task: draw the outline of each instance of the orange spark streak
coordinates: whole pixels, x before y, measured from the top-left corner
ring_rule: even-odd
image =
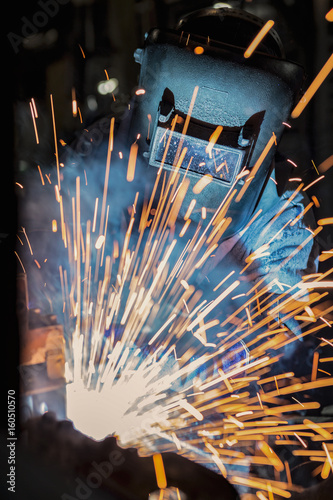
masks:
[[[239,192],[236,198],[236,202],[239,202],[249,185],[252,180],[259,169],[261,165],[274,143],[276,143],[276,137],[274,133],[273,131],[273,133],[266,145],[255,164],[251,171],[249,173],[246,179],[245,183]]]
[[[333,224],[333,217],[328,217],[330,218],[326,218],[318,220],[317,223],[319,225],[324,225]]]
[[[312,182],[305,187],[304,187],[303,191],[305,191],[311,187],[316,183],[323,179],[326,176],[322,175]]]
[[[325,16],[325,19],[329,22],[333,22],[333,8],[330,10],[329,10]]]
[[[64,217],[63,201],[63,197],[61,195],[60,198],[59,202],[60,206],[60,214],[61,226],[62,240],[63,238],[65,249],[67,246],[67,241],[65,224]]]
[[[41,180],[42,185],[45,185],[45,182],[42,174],[41,169],[39,165],[37,165],[39,172]]]
[[[327,456],[328,461],[332,470],[333,473],[333,467],[332,458],[328,450],[326,443],[322,443],[322,445]]]
[[[310,202],[302,211],[291,223],[290,225],[293,226],[310,210],[314,203],[312,202]]]
[[[196,55],[200,55],[204,53],[204,48],[201,46],[197,46],[196,48],[195,46],[194,52]]]
[[[319,358],[319,354],[316,350],[313,355],[312,373],[311,374],[311,381],[315,381],[317,376],[318,362]]]
[[[179,237],[183,237],[189,226],[191,222],[191,219],[188,219],[185,223],[182,229],[179,234]]]
[[[169,182],[171,186],[175,181],[177,174],[180,168],[186,154],[188,148],[184,147],[179,157],[176,165],[173,171]]]
[[[278,472],[282,472],[284,470],[284,466],[280,459],[279,458],[269,445],[264,441],[259,441],[258,444],[259,449],[263,452],[270,461],[274,467]]]
[[[134,179],[135,173],[136,159],[137,161],[138,144],[134,142],[131,146],[128,164],[127,175],[127,181],[131,183]]]
[[[333,68],[333,54],[332,54],[317,75],[294,109],[291,114],[291,118],[298,118],[315,93]]]
[[[55,152],[56,161],[57,175],[57,179],[59,191],[60,191],[60,181],[59,162],[58,150],[57,139],[56,129],[55,118],[54,110],[53,97],[51,93],[50,95],[50,99],[52,116],[53,132],[54,136]]]
[[[248,486],[252,488],[259,488],[264,490],[268,492],[270,487],[272,492],[285,498],[289,498],[291,497],[291,493],[282,489],[265,483],[260,481],[261,480],[256,480],[239,476],[234,476],[230,478],[231,482],[236,484]]]
[[[170,316],[170,317],[164,324],[156,333],[153,337],[149,340],[148,345],[151,345],[157,338],[168,325],[174,320],[177,315],[176,313],[175,313]]]
[[[228,281],[226,280],[236,272],[233,269],[217,286],[213,289],[214,293],[225,281]]]
[[[192,199],[184,217],[184,220],[187,220],[190,216],[196,204],[196,200],[194,199]]]
[[[310,428],[313,430],[314,430],[319,434],[325,439],[330,439],[330,441],[333,437],[331,433],[330,433],[325,429],[324,429],[318,424],[308,419],[304,419],[303,422],[305,426]]]
[[[195,194],[199,194],[213,179],[212,175],[208,174],[206,174],[197,182],[193,188],[193,193]]]
[[[84,59],[86,57],[81,45],[79,43],[78,45],[79,47],[83,57]]]
[[[98,203],[98,199],[99,201],[98,197],[96,197],[94,211],[93,219],[92,232],[95,232],[96,226],[97,215]]]
[[[101,215],[99,233],[102,234],[104,225],[104,221],[108,186],[110,167],[111,157],[111,153],[113,150],[113,143],[114,125],[115,119],[113,116],[110,123],[109,139],[107,157],[105,174],[102,204]]]
[[[26,273],[26,271],[20,258],[17,252],[15,250],[14,253],[16,256],[20,263],[24,273]]]
[[[76,178],[76,236],[77,258],[77,264],[76,268],[77,276],[77,305],[78,309],[77,316],[77,331],[80,332],[80,326],[81,294],[81,272],[80,249],[80,235],[81,231],[80,210],[80,178],[78,175]]]
[[[199,88],[199,86],[195,86],[190,103],[182,131],[182,136],[180,140],[178,145],[176,155],[175,153],[174,164],[178,162],[180,153],[181,153],[183,147],[184,137],[186,135],[190,120]],[[162,163],[163,164],[164,157],[163,156]],[[176,114],[175,119],[177,116]]]
[[[57,222],[54,218],[52,221],[52,232],[56,232],[57,230]]]
[[[30,108],[33,122],[35,134],[36,139],[36,143],[39,144],[39,140],[37,128],[35,118],[36,115],[35,114],[32,103],[30,101]]]
[[[154,454],[153,456],[153,460],[155,471],[157,484],[160,489],[165,489],[167,486],[167,481],[163,462],[162,455],[160,454]]]
[[[274,21],[272,20],[268,20],[258,33],[253,40],[247,49],[244,53],[244,58],[249,58],[265,36],[273,26],[274,25]]]
[[[105,240],[105,236],[104,235],[100,235],[96,241],[95,246],[96,249],[100,249],[102,246]]]
[[[25,229],[26,228],[22,227],[23,232],[25,236],[26,240],[28,244],[31,255],[33,255],[33,253],[31,245]]]
[[[36,104],[34,98],[31,98],[31,103],[32,105],[35,118],[38,118],[38,116]]]
[[[210,156],[211,156],[212,150],[215,144],[223,129],[223,128],[220,124],[211,135],[209,139],[209,142],[206,148],[206,153]]]
[[[303,439],[295,432],[293,433],[294,435],[300,442],[304,448],[307,448],[307,445]]]

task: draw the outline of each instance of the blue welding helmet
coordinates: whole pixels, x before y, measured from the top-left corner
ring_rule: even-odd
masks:
[[[275,30],[271,29],[250,57],[244,57],[244,52],[265,23],[255,16],[241,10],[229,8],[207,8],[193,13],[181,19],[174,30],[152,29],[147,35],[143,48],[136,50],[135,58],[141,65],[139,86],[142,90],[136,97],[130,134],[130,141],[134,142],[140,132],[139,152],[149,168],[174,169],[182,151],[187,148],[179,172],[186,175],[190,182],[182,207],[184,214],[192,199],[196,199],[196,204],[191,216],[192,220],[199,221],[201,217],[201,207],[207,207],[207,222],[224,200],[229,202],[227,214],[232,220],[222,238],[228,238],[243,228],[255,210],[272,170],[272,162],[276,147],[292,108],[297,100],[304,77],[303,70],[299,65],[285,59],[282,43]],[[201,178],[208,173],[210,182],[199,194],[194,187]],[[215,138],[208,148],[210,139],[215,135]],[[265,146],[271,144],[268,152]]]

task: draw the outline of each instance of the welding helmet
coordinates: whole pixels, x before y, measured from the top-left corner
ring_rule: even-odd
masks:
[[[255,210],[271,173],[273,156],[291,110],[297,99],[303,79],[303,69],[297,64],[286,60],[281,40],[274,29],[270,30],[249,58],[243,54],[265,23],[254,15],[241,10],[230,8],[205,8],[183,17],[174,30],[153,29],[147,34],[143,48],[136,50],[135,58],[141,65],[139,86],[134,107],[130,141],[135,141],[139,131],[144,140],[139,140],[139,151],[149,167],[173,170],[179,158],[179,153],[186,148],[179,172],[185,173],[190,182],[183,204],[185,212],[192,199],[196,199],[196,204],[191,216],[191,220],[200,221],[202,206],[207,208],[207,221],[225,199],[228,207],[227,215],[232,220],[222,238],[228,238],[243,228]],[[209,182],[203,190],[193,189],[205,174]]]

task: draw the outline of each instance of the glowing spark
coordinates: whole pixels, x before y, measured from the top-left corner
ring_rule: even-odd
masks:
[[[317,223],[319,225],[324,225],[333,224],[333,217],[328,217],[330,218],[326,218],[318,220]]]
[[[134,179],[136,162],[137,157],[138,147],[137,143],[135,143],[131,145],[129,159],[128,164],[127,177],[127,181],[131,183]]]
[[[259,488],[268,492],[270,487],[272,492],[284,498],[289,498],[291,497],[291,493],[280,488],[270,485],[269,485],[262,481],[239,476],[234,476],[229,479],[232,483],[251,487],[252,488]]]
[[[201,216],[203,220],[205,220],[207,215],[207,212],[206,207],[202,207],[201,210]]]
[[[193,188],[193,193],[195,194],[199,194],[213,179],[212,175],[208,174],[206,174],[197,182]]]
[[[331,440],[333,437],[329,432],[318,424],[308,419],[304,419],[303,422],[305,426],[314,430],[319,434],[325,439],[327,439]]]
[[[144,95],[146,93],[145,89],[141,88],[139,89],[137,89],[135,93],[137,95]]]
[[[333,22],[333,8],[330,10],[329,10],[325,16],[325,19],[330,22]]]
[[[284,469],[284,465],[276,454],[271,448],[265,441],[259,441],[258,444],[259,449],[263,452],[270,461],[274,467],[278,472],[282,472]]]
[[[54,218],[52,221],[52,232],[57,232],[57,222]]]
[[[17,182],[15,182],[16,185],[22,189],[23,189],[23,185]]]
[[[45,184],[44,179],[42,174],[41,169],[39,165],[37,165],[41,180],[42,185],[44,186]]]
[[[320,173],[324,173],[330,169],[333,165],[333,155],[332,155],[327,158],[319,165],[318,169]]]
[[[33,121],[34,131],[35,131],[36,143],[39,144],[39,140],[37,128],[36,121],[35,122],[36,115],[32,102],[30,102],[30,108]]]
[[[78,109],[76,97],[76,93],[74,88],[72,88],[72,111],[73,117],[76,117],[77,115]]]
[[[188,219],[185,223],[182,229],[179,234],[179,237],[183,237],[187,230],[191,222],[191,219]]]
[[[212,150],[223,129],[223,127],[219,125],[211,135],[209,139],[209,142],[206,148],[206,153],[210,156],[211,156]]]
[[[267,500],[267,498],[261,491],[257,491],[256,493],[256,497],[257,496],[259,500]]]
[[[33,111],[35,118],[38,118],[38,114],[36,104],[34,98],[33,99],[32,97],[31,102],[33,109]]]
[[[260,406],[262,410],[264,409],[262,403],[261,398],[259,393],[257,391],[257,396]]]
[[[327,456],[328,461],[330,465],[332,471],[333,473],[333,467],[332,458],[328,450],[326,443],[322,443],[322,445]]]
[[[213,454],[212,457],[213,460],[219,469],[222,475],[226,478],[227,476],[227,471],[223,463],[219,457],[215,454]]]
[[[253,40],[247,49],[244,53],[244,58],[249,58],[260,43],[269,31],[273,26],[274,25],[274,21],[270,20],[265,23],[265,24]]]
[[[180,406],[187,411],[199,421],[203,421],[203,417],[202,413],[195,408],[189,403],[185,400],[180,400],[179,403]]]
[[[59,189],[58,185],[56,185],[54,186],[55,192],[55,197],[57,202],[60,203],[60,196]]]
[[[200,260],[195,264],[195,268],[198,269],[202,266],[202,265],[207,259],[216,249],[218,246],[218,244],[217,243],[208,248],[207,250]]]
[[[200,55],[204,53],[204,48],[201,46],[197,46],[196,48],[195,46],[194,52],[196,55]]]
[[[192,199],[184,217],[184,220],[187,220],[190,216],[196,204],[196,200],[194,199]]]
[[[154,454],[153,456],[153,460],[155,471],[157,484],[160,489],[165,489],[167,486],[167,481],[163,462],[162,455],[160,454]]]
[[[110,122],[109,138],[106,165],[104,182],[103,197],[102,202],[101,215],[99,232],[101,235],[103,231],[105,212],[107,195],[108,187],[109,174],[110,170],[111,154],[113,150],[113,145],[114,137],[113,139],[115,118],[113,116]],[[96,268],[97,270],[97,265]]]
[[[321,180],[326,176],[323,175],[321,176],[309,184],[305,187],[304,187],[303,191],[305,191]]]
[[[307,90],[294,109],[291,114],[292,119],[299,117],[302,112],[320,86],[333,68],[333,54],[332,54],[319,72],[318,74]]]
[[[295,432],[293,433],[294,435],[300,442],[304,448],[307,448],[307,445],[303,439]]]
[[[30,254],[33,255],[33,253],[31,245],[25,229],[23,226],[22,229],[23,232],[29,247]]]
[[[289,159],[287,159],[287,163],[288,162],[294,166],[296,168],[297,168],[297,164],[291,160]]]
[[[319,354],[316,350],[313,355],[312,373],[311,374],[311,381],[315,381],[317,376],[317,370],[318,366]]]
[[[53,97],[51,93],[50,95],[51,111],[52,115],[53,133],[54,137],[55,153],[56,160],[57,174],[57,179],[59,191],[60,191],[60,181],[59,162],[58,150],[57,137],[56,131],[55,116],[54,110]]]
[[[312,208],[313,204],[311,201],[302,211],[291,223],[290,225],[293,226]]]
[[[148,343],[148,345],[151,345],[162,332],[175,318],[177,315],[175,312],[166,322],[156,333]]]
[[[251,171],[249,173],[244,185],[240,191],[239,192],[236,198],[236,202],[239,202],[249,185],[252,180],[256,174],[271,148],[272,148],[273,144],[276,144],[276,137],[274,132],[273,131],[272,135],[263,150]]]
[[[119,245],[117,241],[115,240],[113,243],[113,258],[116,259],[119,257]]]
[[[22,262],[17,252],[15,250],[14,253],[19,261],[21,266],[24,273],[26,273],[26,271]]]
[[[78,45],[79,47],[83,57],[84,59],[86,57],[81,45],[79,43]]]
[[[97,239],[95,244],[95,248],[98,249],[100,249],[104,243],[105,241],[105,237],[104,235],[100,235]]]
[[[185,280],[181,280],[180,283],[187,291],[189,289],[189,285],[188,284]]]

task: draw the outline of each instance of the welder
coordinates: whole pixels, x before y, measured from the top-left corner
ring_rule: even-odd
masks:
[[[237,274],[244,268],[241,285],[237,290],[237,295],[242,296],[257,284],[262,289],[265,285],[270,293],[285,296],[289,289],[294,290],[305,274],[317,272],[317,255],[316,242],[310,236],[315,224],[312,212],[304,210],[309,201],[298,182],[292,181],[292,162],[278,152],[278,144],[284,129],[290,127],[288,120],[293,107],[299,99],[304,76],[301,66],[286,59],[283,45],[276,31],[271,27],[249,58],[245,51],[266,23],[246,11],[226,7],[217,9],[207,8],[192,13],[180,19],[174,30],[153,29],[146,37],[144,46],[136,51],[135,58],[141,67],[138,92],[132,107],[131,125],[125,124],[128,145],[138,142],[138,155],[146,169],[147,177],[160,168],[170,172],[177,169],[180,174],[187,177],[189,184],[179,215],[180,228],[184,223],[184,216],[191,203],[195,206],[190,215],[194,227],[199,223],[204,229],[213,224],[223,206],[229,207],[224,211],[225,227],[214,256],[207,261],[195,283],[202,286],[208,302],[210,293],[233,268]],[[293,340],[302,333],[297,322],[292,316],[283,321],[283,312],[279,317],[279,324],[285,326],[286,334]],[[239,307],[236,300],[228,303],[221,314],[222,319]],[[301,342],[297,340],[288,345],[289,356]],[[207,181],[204,188],[197,189],[204,177]],[[141,139],[137,140],[138,131],[148,131],[141,133]]]

